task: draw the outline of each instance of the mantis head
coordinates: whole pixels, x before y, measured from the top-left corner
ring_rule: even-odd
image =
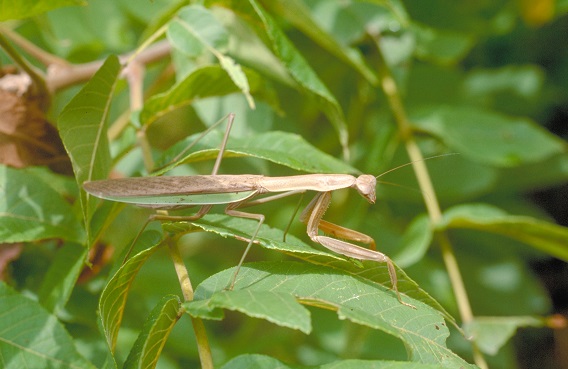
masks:
[[[353,187],[355,187],[362,197],[366,199],[371,203],[375,203],[376,199],[376,184],[377,180],[373,175],[364,174],[357,177],[356,181]]]

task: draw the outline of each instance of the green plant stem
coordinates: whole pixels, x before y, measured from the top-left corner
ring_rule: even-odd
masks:
[[[177,246],[177,240],[170,238],[168,242],[169,250],[174,266],[181,288],[183,296],[185,301],[192,301],[194,294],[189,275]]]
[[[379,70],[381,86],[387,98],[391,110],[397,123],[400,135],[410,159],[420,187],[430,219],[434,226],[442,220],[442,214],[433,185],[422,154],[413,136],[411,127],[395,81],[382,54],[379,35],[370,33],[376,44],[380,61]],[[474,318],[465,287],[451,243],[446,233],[441,230],[437,235],[446,269],[448,273],[457,303],[461,318],[464,324],[470,323]],[[475,343],[471,340],[475,363],[481,368],[488,368],[487,363]]]
[[[182,291],[183,296],[185,301],[192,301],[194,296],[193,290],[187,269],[184,263],[178,248],[177,236],[174,238],[169,238],[168,244],[170,253]],[[201,319],[191,317],[192,324],[196,339],[202,369],[214,369],[212,357],[204,324]]]

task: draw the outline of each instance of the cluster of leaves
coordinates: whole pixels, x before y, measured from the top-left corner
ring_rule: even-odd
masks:
[[[266,368],[311,365],[320,368],[393,368],[473,367],[485,365],[484,354],[491,355],[492,367],[514,367],[515,357],[508,340],[520,326],[546,326],[549,298],[529,269],[527,261],[553,256],[568,261],[568,229],[555,224],[521,196],[528,191],[567,181],[566,143],[538,125],[556,101],[567,100],[560,70],[555,77],[529,60],[484,61],[494,39],[512,44],[529,31],[524,24],[551,23],[567,9],[556,3],[556,13],[514,7],[512,0],[488,4],[451,5],[444,1],[404,4],[398,1],[207,0],[194,4],[172,0],[138,1],[96,1],[82,7],[75,1],[23,1],[9,7],[1,0],[3,62],[14,61],[31,80],[16,90],[2,78],[0,87],[24,107],[55,122],[70,162],[60,164],[61,143],[40,142],[48,133],[21,140],[22,132],[29,132],[28,120],[14,114],[2,122],[10,150],[0,168],[2,269],[8,283],[0,283],[0,362],[7,368],[209,367],[211,358],[225,368]],[[384,175],[393,186],[381,185],[376,205],[368,205],[353,190],[337,193],[325,219],[370,235],[397,264],[398,288],[415,309],[400,304],[390,287],[387,266],[367,261],[358,266],[311,243],[296,221],[284,236],[295,201],[270,202],[253,209],[267,218],[256,240],[261,247],[282,252],[264,252],[257,246],[241,269],[234,290],[225,290],[245,242],[256,229],[256,221],[212,214],[190,224],[153,224],[137,238],[130,258],[121,262],[149,212],[98,200],[81,190],[83,182],[107,178],[113,171],[125,176],[208,173],[223,136],[223,128],[205,129],[229,113],[237,115],[221,168],[222,173],[280,175],[304,173],[370,173],[374,175],[409,162],[408,141],[415,142],[425,157],[458,153],[428,161],[428,173],[414,173],[409,165]],[[432,178],[436,194],[417,191],[416,176]],[[427,214],[423,201],[443,204],[440,219]],[[47,151],[58,166],[33,167]],[[447,259],[457,260],[462,273],[448,270]],[[34,141],[43,151],[31,151],[22,142]],[[186,266],[196,293],[182,277]],[[400,120],[411,122],[410,130],[401,129]],[[67,88],[86,81],[79,90]]]

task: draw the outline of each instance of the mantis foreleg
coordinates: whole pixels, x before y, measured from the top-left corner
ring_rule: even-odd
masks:
[[[384,254],[377,251],[358,246],[354,244],[326,236],[321,236],[317,233],[320,230],[344,239],[366,243],[374,246],[374,240],[369,236],[322,220],[323,215],[329,206],[331,201],[331,192],[321,192],[313,199],[300,216],[300,220],[307,224],[307,231],[308,235],[314,242],[318,243],[332,251],[359,260],[368,260],[386,263],[393,291],[395,292],[400,303],[414,308],[415,307],[407,303],[403,302],[397,286],[397,277],[394,265],[390,258]]]

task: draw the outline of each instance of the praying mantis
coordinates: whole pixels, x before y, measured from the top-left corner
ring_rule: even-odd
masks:
[[[197,206],[201,207],[195,214],[188,216],[177,216],[157,214],[152,215],[148,222],[153,220],[174,221],[195,221],[207,214],[214,205],[225,204],[225,213],[230,216],[258,220],[258,225],[251,237],[229,285],[229,289],[233,288],[239,270],[265,219],[264,215],[260,214],[244,212],[238,209],[267,202],[287,196],[312,190],[318,192],[300,215],[300,220],[307,225],[307,233],[311,240],[336,253],[358,260],[367,260],[386,263],[392,288],[401,304],[415,307],[403,301],[397,286],[397,277],[394,265],[388,256],[376,250],[375,242],[370,236],[329,222],[322,219],[331,202],[331,195],[333,191],[346,188],[353,188],[371,204],[375,203],[377,177],[365,173],[357,177],[346,174],[312,174],[278,177],[269,177],[261,175],[221,175],[217,173],[226,145],[235,114],[229,114],[227,128],[211,175],[140,177],[100,180],[84,183],[83,188],[90,194],[103,199],[156,209],[167,210]],[[369,245],[368,249],[346,241],[358,242]],[[257,196],[270,193],[277,194],[253,200]],[[329,235],[320,235],[319,230]]]

